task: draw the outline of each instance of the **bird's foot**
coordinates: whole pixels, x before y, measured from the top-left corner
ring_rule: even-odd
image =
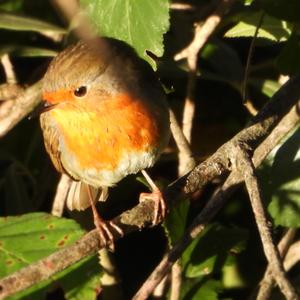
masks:
[[[105,247],[106,247],[113,252],[115,251],[114,236],[113,231],[117,232],[120,236],[123,236],[124,234],[123,230],[117,225],[114,222],[110,221],[104,221],[97,213],[97,216],[94,215],[94,223],[99,235],[101,244]]]
[[[141,193],[139,199],[140,202],[144,201],[149,200],[153,201],[155,205],[154,208],[154,212],[153,225],[157,225],[159,223],[165,218],[167,211],[167,206],[162,194],[162,193],[158,188],[154,188],[152,192],[150,193]]]

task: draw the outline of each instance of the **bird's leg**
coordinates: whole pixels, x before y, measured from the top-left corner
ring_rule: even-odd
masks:
[[[99,215],[94,202],[93,199],[89,184],[87,187],[88,196],[92,209],[94,220],[95,227],[97,228],[100,238],[100,239],[104,246],[108,246],[111,251],[114,251],[115,248],[114,243],[114,237],[112,233],[111,228],[112,228],[116,231],[122,236],[124,235],[123,230],[111,221],[104,221]]]
[[[141,193],[140,196],[140,201],[144,201],[148,199],[152,200],[155,204],[154,211],[154,216],[153,223],[154,225],[158,224],[161,220],[165,218],[167,210],[167,206],[162,194],[160,190],[145,170],[142,170],[141,172],[150,186],[153,192],[149,193]]]

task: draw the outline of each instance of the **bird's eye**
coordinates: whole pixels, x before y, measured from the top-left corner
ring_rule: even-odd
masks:
[[[86,95],[87,91],[87,87],[85,86],[81,86],[77,88],[74,90],[74,95],[77,97],[82,97]]]

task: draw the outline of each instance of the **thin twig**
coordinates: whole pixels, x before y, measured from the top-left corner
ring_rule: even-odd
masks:
[[[55,216],[60,217],[62,216],[66,201],[67,197],[72,181],[70,177],[64,174],[62,174],[60,179],[59,183],[58,183],[55,196],[53,202],[52,207],[51,214]]]
[[[265,14],[266,13],[262,12],[255,30],[254,35],[252,38],[247,59],[244,76],[242,90],[242,96],[243,102],[245,105],[248,101],[249,102],[251,103],[247,97],[247,87],[250,70],[251,60],[252,60],[255,44],[261,25],[262,25]],[[248,111],[253,115],[251,110]],[[246,105],[245,106],[248,108]]]
[[[41,99],[41,80],[25,90],[24,93],[19,96],[14,102],[14,104],[8,114],[3,116],[0,120],[0,137],[2,137],[8,132],[36,107],[39,103]]]
[[[121,288],[121,279],[118,272],[115,262],[111,252],[105,248],[98,251],[99,259],[99,263],[102,268],[101,281],[101,285],[102,289],[101,298],[103,300],[109,300],[114,299],[116,300],[124,298],[123,292]]]
[[[152,295],[154,299],[164,299],[164,296],[167,288],[169,284],[169,274],[167,274],[155,288],[153,291]]]
[[[272,271],[272,275],[280,289],[287,299],[294,300],[299,298],[294,287],[287,278],[279,252],[277,248],[274,244],[272,238],[269,226],[268,226],[266,213],[262,203],[262,198],[260,189],[253,162],[248,152],[248,149],[242,144],[233,145],[233,155],[235,162],[235,166],[244,177],[245,183],[249,196],[255,218],[262,242],[264,252]]]
[[[12,84],[16,84],[17,82],[16,73],[15,75],[14,68],[11,62],[8,54],[4,54],[1,58],[1,63],[4,69],[5,75],[6,75],[6,79],[7,83]]]
[[[197,9],[196,8],[196,7],[190,4],[184,3],[171,3],[170,5],[170,9],[175,10],[194,11],[193,10]]]
[[[173,137],[175,141],[181,157],[181,159],[179,159],[179,165],[178,170],[179,176],[181,176],[192,170],[195,166],[196,162],[191,151],[189,143],[186,138],[183,132],[178,123],[175,115],[173,111],[171,109],[169,110],[170,116],[170,126]]]
[[[134,299],[137,300],[147,299],[153,290],[169,271],[171,267],[179,258],[183,252],[193,239],[194,238],[203,231],[206,225],[223,206],[227,200],[243,181],[241,174],[237,171],[233,171],[222,186],[215,193],[209,200],[208,203],[197,217],[179,242],[166,254],[147,280],[136,294]],[[265,140],[256,150],[254,153],[253,160],[256,168],[260,165],[265,158],[289,131],[293,129],[300,120],[298,107],[300,104],[300,95],[298,90],[294,90],[294,92],[288,96],[292,97],[297,96],[298,102]]]
[[[171,282],[170,295],[169,300],[179,300],[180,298],[181,287],[182,281],[182,269],[180,264],[178,260],[177,262],[175,262],[172,268],[171,275]]]
[[[189,173],[186,179],[188,183],[184,188],[185,193],[192,193],[200,189],[213,179],[228,172],[231,167],[230,156],[231,146],[231,142],[240,141],[247,144],[250,148],[254,149],[264,140],[283,117],[298,101],[300,97],[299,84],[300,86],[300,75],[297,75],[285,83],[273,96],[271,100],[260,111],[252,120],[247,127],[238,133],[230,142],[223,145],[210,157],[207,160],[200,164]]]
[[[269,264],[261,281],[259,285],[259,289],[258,294],[256,291],[255,295],[251,295],[251,299],[264,300],[268,300],[271,295],[272,290],[275,282],[272,276],[271,270],[271,266]],[[280,241],[278,245],[278,249],[282,258],[284,258],[288,250],[290,245],[294,238],[297,230],[293,228],[290,228],[286,233]],[[286,264],[285,263],[286,259],[284,262],[284,266]],[[289,270],[286,268],[285,266],[285,270]]]
[[[195,89],[197,77],[197,67],[198,57],[199,53],[215,30],[219,24],[223,16],[234,2],[233,0],[221,0],[219,5],[213,14],[208,17],[203,24],[197,23],[195,26],[195,30],[194,37],[191,43],[184,49],[174,57],[176,61],[177,60],[187,58],[188,69],[189,69],[188,75],[188,79],[186,95],[183,112],[182,123],[182,130],[187,140],[191,145],[193,123],[195,111]],[[184,166],[184,162],[185,158],[184,154],[179,154],[179,166]],[[184,174],[186,170],[182,170],[181,171],[179,167],[180,172],[179,173],[180,175]]]
[[[228,12],[228,10],[233,4],[236,0],[221,0],[219,5],[216,9],[214,13],[207,18],[202,25],[198,23],[195,28],[195,34],[192,42],[185,48],[175,55],[174,59],[177,61],[189,57],[194,58],[194,60],[191,64],[195,66],[195,57],[203,47],[220,22],[222,17]]]
[[[300,241],[296,241],[298,242],[293,243],[288,250],[284,263],[284,266],[286,270],[289,270],[300,261]]]

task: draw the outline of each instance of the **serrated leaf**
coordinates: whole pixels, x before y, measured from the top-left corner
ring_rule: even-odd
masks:
[[[282,0],[257,0],[256,3],[260,5],[268,14],[277,18],[286,20],[299,22],[300,21],[300,17],[299,13],[300,9],[300,1],[298,0],[288,0],[290,1]]]
[[[182,263],[185,270],[185,276],[192,278],[207,275],[218,271],[226,264],[232,264],[230,252],[234,253],[238,253],[242,251],[248,236],[246,230],[238,228],[227,228],[217,224],[213,224],[206,228],[206,229],[199,237],[195,239],[185,251],[182,257]]]
[[[41,259],[62,248],[73,243],[85,233],[76,222],[72,220],[62,218],[58,218],[45,213],[32,213],[20,216],[0,218],[0,278],[4,277],[40,259]],[[53,275],[51,279],[40,283],[23,292],[19,293],[10,299],[43,299],[46,293],[54,283],[58,283],[63,289],[67,299],[71,300],[84,299],[80,296],[84,295],[85,299],[95,299],[100,278],[100,270],[99,266],[96,262],[97,258],[93,257],[89,257],[57,274]]]
[[[96,28],[98,32],[102,35],[115,38],[126,42],[134,48],[140,56],[146,60],[155,67],[154,61],[145,53],[147,49],[159,57],[163,55],[163,36],[169,28],[169,0],[163,0],[140,1],[130,0],[81,0],[80,2],[87,10],[87,12]]]
[[[300,225],[299,211],[300,207],[300,130],[298,127],[293,133],[289,134],[287,138],[271,152],[258,172],[260,178],[261,186],[265,201],[269,203],[268,210],[272,217],[276,225],[280,225],[288,227],[299,227]]]
[[[291,35],[292,27],[290,23],[265,15],[257,36],[259,38],[263,38],[278,42],[286,41],[289,37]],[[258,24],[261,17],[261,13],[250,13],[243,18],[239,23],[225,33],[225,37],[231,38],[244,37],[253,37],[255,33]]]
[[[5,29],[21,31],[28,31],[58,33],[65,33],[66,31],[65,29],[49,23],[30,17],[16,15],[12,14],[4,13],[0,13],[0,28]]]

